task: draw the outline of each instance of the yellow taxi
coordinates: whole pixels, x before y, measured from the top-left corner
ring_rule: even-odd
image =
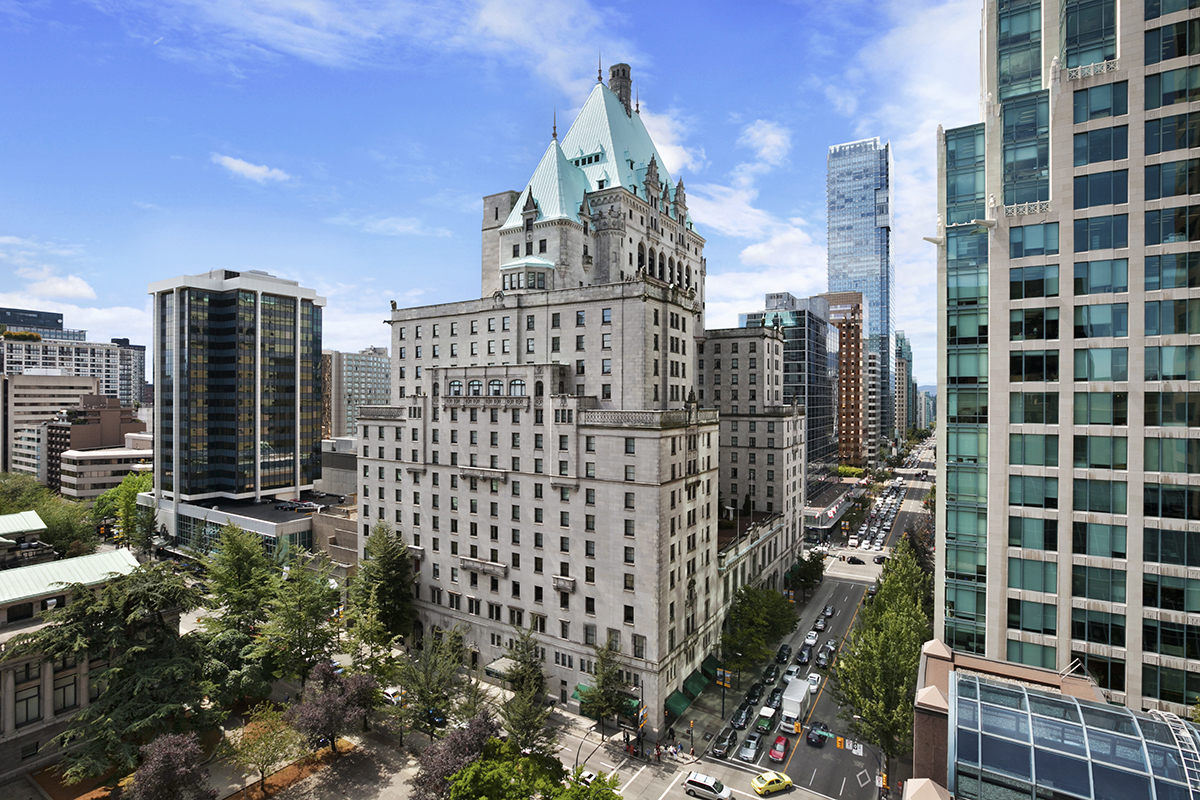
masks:
[[[792,779],[787,775],[773,771],[767,771],[753,778],[751,783],[752,787],[757,794],[761,796],[771,794],[791,788],[793,784]]]

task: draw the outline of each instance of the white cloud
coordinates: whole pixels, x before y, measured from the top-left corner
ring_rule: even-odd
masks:
[[[640,112],[640,117],[656,147],[662,156],[668,171],[677,177],[684,168],[697,172],[708,164],[703,146],[689,146],[684,143],[689,132],[689,126],[684,120],[680,112],[674,109],[670,109],[660,114],[650,110],[647,104],[642,102]]]
[[[286,181],[292,177],[282,170],[261,165],[256,165],[234,157],[213,153],[211,157],[212,162],[225,168],[234,174],[254,181],[261,184],[269,180],[276,181]]]
[[[343,214],[323,220],[327,223],[354,228],[363,232],[381,235],[398,236],[411,235],[449,237],[452,233],[444,228],[431,228],[418,218],[365,216],[349,214]]]
[[[55,302],[53,310],[62,313],[65,328],[87,330],[88,341],[106,342],[115,337],[129,338],[132,343],[150,345],[152,341],[152,315],[149,297],[142,307],[123,306],[91,307],[65,302]],[[20,308],[36,308],[45,307],[45,296],[26,291],[0,292],[0,306]]]
[[[49,299],[95,299],[96,293],[84,278],[74,274],[60,275],[61,267],[46,260],[76,257],[82,253],[79,248],[13,236],[0,236],[0,263],[8,264],[15,275],[25,281],[25,291],[35,297]]]
[[[759,119],[745,127],[738,141],[738,145],[750,147],[755,153],[759,161],[772,166],[778,165],[786,158],[791,147],[790,131],[776,123]]]
[[[43,278],[32,281],[26,285],[26,291],[36,297],[52,299],[96,299],[96,294],[93,288],[82,278],[76,275],[59,276],[46,274]]]

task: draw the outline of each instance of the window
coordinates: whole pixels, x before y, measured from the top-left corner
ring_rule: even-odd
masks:
[[[1200,98],[1200,69],[1193,67],[1184,67],[1145,76],[1145,109],[1149,110],[1181,103],[1187,103]]]
[[[1079,608],[1072,608],[1072,639],[1119,647],[1124,647],[1126,643],[1125,632],[1125,615]]]
[[[1092,349],[1077,349],[1074,353],[1074,361],[1075,381],[1128,381],[1128,348],[1094,348]]]
[[[1200,474],[1200,439],[1170,439],[1148,438],[1144,440],[1144,470],[1151,472],[1156,471],[1185,474]]]
[[[1158,199],[1165,197],[1182,196],[1200,193],[1200,158],[1145,166],[1145,191],[1147,200]]]
[[[1128,170],[1121,170],[1109,172],[1102,172],[1074,177],[1074,206],[1076,210],[1096,206],[1128,203]],[[1151,199],[1149,195],[1149,174],[1151,168],[1147,167],[1147,199]]]
[[[1145,425],[1149,427],[1200,427],[1200,393],[1178,392],[1145,392]]]
[[[1126,543],[1127,535],[1126,526],[1074,521],[1072,531],[1072,552],[1077,554],[1110,558],[1126,558],[1127,552]]]
[[[1073,483],[1073,510],[1115,514],[1126,514],[1126,483],[1122,481],[1113,481],[1094,479],[1075,479]]]
[[[1145,257],[1145,287],[1147,291],[1175,288],[1200,288],[1200,252],[1192,252]]]
[[[576,327],[585,326],[585,318],[586,314],[584,310],[580,310],[576,312]]]
[[[1078,296],[1101,293],[1128,291],[1128,259],[1114,259],[1085,262],[1076,262],[1074,266],[1074,294]]]
[[[1192,346],[1145,347],[1145,379],[1150,381],[1165,380],[1200,380],[1200,347]]]
[[[636,440],[632,437],[625,437],[625,454],[635,454],[635,444]]]
[[[1144,486],[1143,512],[1146,517],[1160,517],[1172,519],[1200,520],[1200,487],[1160,484],[1147,482]]]
[[[1016,424],[1058,424],[1058,392],[1045,393],[1039,392],[1028,393],[1012,392],[1010,396],[1010,422]],[[986,413],[984,413],[982,421],[986,422]]]
[[[1057,265],[1045,265],[1010,269],[1010,299],[1027,299],[1043,297],[1057,297],[1059,293],[1059,273]]]
[[[633,546],[628,546],[624,548],[624,563],[629,564],[635,563],[635,554]]]
[[[1072,569],[1072,595],[1076,597],[1085,597],[1091,599],[1119,603],[1124,603],[1126,599],[1126,576],[1124,571],[1099,567],[1091,567],[1076,564]]]
[[[1051,519],[1041,519],[1009,516],[1009,547],[1015,547],[1051,551],[1057,551],[1057,520]]]
[[[1010,353],[1010,380],[1015,382],[1024,381],[1059,381],[1059,355],[1057,350],[1027,350]]]
[[[628,591],[633,591],[635,588],[635,576],[631,573],[624,573],[624,584],[623,588]]]
[[[1082,166],[1112,160],[1122,160],[1128,158],[1128,126],[1119,126],[1074,134],[1074,166]]]
[[[1165,117],[1145,121],[1145,151],[1147,155],[1176,150],[1200,147],[1200,113],[1191,113]]]
[[[1029,476],[1011,475],[1009,479],[1009,505],[1053,509],[1058,508],[1058,477]]]
[[[1046,604],[1009,598],[1007,602],[1008,608],[1008,629],[1013,630],[1018,630],[1047,635],[1056,635],[1057,606],[1052,604]]]
[[[1191,531],[1171,530],[1146,527],[1143,531],[1143,559],[1148,562],[1182,565],[1200,567],[1200,531]]]
[[[1178,299],[1176,300],[1150,301],[1145,302],[1145,334],[1149,336],[1179,334],[1193,334],[1200,333],[1200,299]]]
[[[1010,257],[1015,258],[1043,255],[1053,255],[1059,253],[1059,226],[1056,222],[1035,225],[1011,227],[1009,231]]]
[[[1187,207],[1170,208],[1145,212],[1145,241],[1146,245],[1194,241],[1200,240],[1200,206],[1185,206]]]
[[[1052,466],[1058,466],[1058,435],[1028,434],[1013,433],[1009,435],[1010,443],[1010,450],[1009,463],[1013,465]]]
[[[1093,87],[1074,92],[1074,122],[1078,124],[1093,119],[1124,115],[1128,113],[1128,104],[1127,100],[1128,88],[1127,81]],[[1149,82],[1147,82],[1147,97],[1149,94]]]
[[[1076,392],[1074,398],[1074,425],[1128,425],[1128,394],[1124,392]]]
[[[1010,341],[1039,340],[1053,340],[1059,338],[1059,308],[1033,308],[1031,309],[1019,309],[1010,311]]]
[[[1044,561],[1013,558],[1008,558],[1008,587],[1012,588],[1049,593],[1057,593],[1057,563],[1053,561]]]
[[[1073,467],[1083,469],[1090,468],[1124,470],[1128,469],[1127,448],[1127,438],[1116,436],[1089,436],[1075,435],[1073,445]]]
[[[611,324],[612,320],[612,308],[603,308],[602,311],[602,318],[601,322],[605,325]]]
[[[19,727],[26,724],[40,721],[41,717],[40,694],[40,686],[36,685],[24,689],[20,689],[15,692],[15,724]]]
[[[624,605],[624,622],[627,624],[635,624],[634,606],[630,605]]]
[[[1113,215],[1082,219],[1075,219],[1074,224],[1074,252],[1086,252],[1096,250],[1128,247],[1128,215]],[[1150,244],[1151,230],[1147,227],[1147,244]],[[1149,216],[1151,212],[1147,212],[1147,225],[1149,225]]]

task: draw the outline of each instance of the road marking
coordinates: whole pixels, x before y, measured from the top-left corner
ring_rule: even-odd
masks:
[[[820,698],[826,687],[828,681],[824,680],[818,692],[810,707],[810,711],[805,719],[804,725],[806,728],[819,702]],[[844,646],[856,618],[858,610],[861,608],[861,602],[855,609],[845,635],[842,638],[837,649],[837,653],[840,653]],[[837,661],[836,656],[830,663],[830,667]]]
[[[610,771],[613,770],[613,765],[606,762],[601,761],[600,764],[605,767],[609,768]]]
[[[810,779],[809,785],[811,786],[815,780],[815,778],[817,770],[814,768],[812,776]]]
[[[664,791],[657,800],[664,800],[664,799],[670,791],[676,782],[673,778],[668,784],[667,788]],[[684,772],[679,775],[679,780],[682,780],[684,776]]]
[[[839,796],[841,796],[844,792],[846,782],[846,778],[844,776],[843,779],[840,790],[839,791]]]
[[[734,789],[730,787],[731,791],[735,793],[743,795],[747,797],[754,797],[756,796],[745,792],[741,790]]]
[[[618,794],[622,794],[625,789],[626,789],[644,772],[648,765],[643,765],[624,785],[619,787],[615,790]]]

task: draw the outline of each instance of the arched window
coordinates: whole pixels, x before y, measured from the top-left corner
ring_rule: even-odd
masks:
[[[536,381],[534,389],[534,397],[542,397],[544,393],[544,387],[542,381]]]
[[[644,244],[640,243],[638,244],[637,263],[637,268],[644,268],[646,261],[646,252]]]
[[[565,381],[559,381],[558,386],[558,394],[562,395],[565,394]]]
[[[433,386],[433,396],[435,397],[439,396],[440,392],[440,384],[434,381]]]
[[[471,380],[468,385],[468,392],[469,396],[480,396],[482,393],[482,382],[479,380]]]
[[[461,381],[457,380],[454,380],[449,382],[449,396],[461,396],[463,386]]]
[[[648,271],[652,278],[655,274],[656,262],[656,254],[654,248],[649,248],[648,267]]]
[[[503,382],[500,380],[489,380],[488,395],[491,396],[500,396],[503,391]]]
[[[690,266],[685,268],[685,285],[690,286],[691,282],[691,271]]]
[[[660,252],[658,263],[658,270],[659,278],[665,280],[669,279],[669,275],[664,279],[665,271],[665,257]]]
[[[512,396],[524,396],[526,393],[526,386],[524,380],[512,380],[509,385],[509,394]]]

